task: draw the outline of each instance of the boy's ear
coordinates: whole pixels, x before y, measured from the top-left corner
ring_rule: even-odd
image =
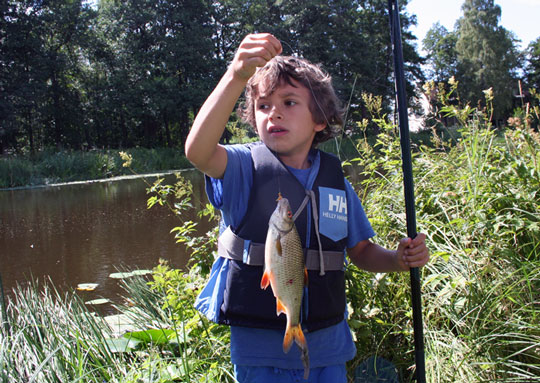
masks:
[[[325,129],[327,125],[325,124],[327,123],[324,123],[320,124],[316,124],[314,128],[315,131],[318,132],[319,132]]]

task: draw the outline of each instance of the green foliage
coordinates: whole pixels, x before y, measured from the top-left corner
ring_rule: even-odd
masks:
[[[517,41],[514,35],[499,24],[502,9],[492,0],[467,0],[462,5],[463,16],[458,19],[454,31],[449,32],[436,23],[428,32],[424,41],[424,46],[428,53],[428,60],[433,77],[431,79],[437,81],[449,81],[453,76],[461,85],[461,94],[463,100],[472,104],[483,101],[482,91],[491,87],[493,89],[494,121],[504,120],[510,116],[513,105],[513,97],[517,90],[519,76],[518,71],[523,65],[523,58],[517,47]]]
[[[229,355],[229,333],[228,328],[207,321],[193,306],[196,299],[206,280],[207,273],[197,264],[192,265],[188,273],[175,269],[171,269],[166,263],[162,262],[154,270],[153,279],[149,284],[152,290],[157,292],[164,297],[162,306],[163,310],[167,310],[184,344],[182,351],[183,358],[188,361],[184,368],[194,369],[199,373],[205,372],[210,381],[230,381],[231,376],[227,371],[232,371]],[[178,342],[178,335],[175,340]]]
[[[134,276],[123,281],[127,297],[127,305],[115,305],[118,311],[132,330],[123,334],[116,334],[114,330],[116,319],[109,321],[88,310],[75,294],[60,295],[50,284],[41,286],[35,285],[15,288],[15,298],[8,303],[6,314],[1,316],[2,324],[0,340],[0,382],[62,382],[163,383],[177,381],[192,382],[233,382],[228,347],[229,336],[226,328],[210,324],[196,312],[192,305],[196,294],[203,282],[200,271],[196,266],[189,274],[183,274],[162,263],[155,268],[152,281],[148,282],[140,276]]]
[[[30,0],[16,1],[4,1],[1,10],[0,32],[2,36],[0,44],[1,60],[0,78],[2,85],[0,100],[0,137],[0,153],[9,148],[19,150],[24,147],[32,152],[42,148],[56,145],[76,148],[83,134],[84,120],[80,81],[74,80],[79,78],[79,71],[83,61],[81,52],[85,51],[91,35],[90,20],[95,16],[94,11],[80,0],[42,2]]]
[[[448,104],[448,98],[441,97],[441,110],[459,121],[460,135],[453,144],[434,136],[431,145],[418,147],[413,154],[414,162],[418,230],[427,234],[433,260],[423,269],[423,294],[427,381],[460,382],[499,382],[538,381],[540,359],[537,352],[540,344],[540,321],[537,291],[540,287],[540,199],[538,193],[540,189],[540,135],[525,125],[497,131],[490,124],[491,110]],[[373,275],[350,268],[348,282],[351,322],[358,344],[359,354],[353,366],[369,355],[375,353],[393,361],[399,368],[404,382],[411,379],[409,370],[413,363],[412,346],[412,328],[407,278],[404,274]],[[384,246],[391,247],[406,233],[398,141],[395,127],[380,119],[381,132],[373,149],[360,142],[363,155],[358,161],[363,174],[358,189],[379,241]],[[486,92],[486,104],[490,105],[491,94]]]
[[[87,311],[83,304],[74,295],[62,296],[47,284],[40,289],[35,285],[16,289],[14,300],[8,303],[7,316],[1,320],[9,322],[9,330],[2,329],[0,341],[0,381],[5,382],[32,382],[85,381],[89,382],[114,381],[115,370],[122,373],[128,359],[114,356],[104,342],[108,329],[96,316]]]
[[[283,43],[286,54],[298,54],[323,65],[334,77],[339,94],[346,100],[353,91],[353,79],[358,78],[357,89],[384,95],[385,106],[389,110],[392,91],[386,0],[344,0],[328,2],[320,0],[310,2],[253,0],[248,2],[237,0],[179,2],[175,0],[129,0],[123,1],[103,0],[92,2],[80,0],[58,1],[8,0],[1,10],[0,27],[0,154],[34,152],[50,146],[68,150],[85,148],[182,147],[195,114],[226,68],[241,40],[248,33],[266,31],[274,33]],[[421,60],[413,44],[414,38],[408,30],[415,18],[403,11],[401,18],[405,62],[410,76],[407,80],[412,102],[413,83],[422,78],[420,67]],[[363,115],[364,111],[352,105],[351,115]]]
[[[423,41],[422,41],[424,49],[428,52],[427,56],[428,70],[428,78],[437,81],[446,81],[456,74],[457,64],[457,60],[455,48],[457,37],[456,32],[450,32],[443,26],[439,23],[435,23],[428,31]]]
[[[537,39],[529,44],[528,48],[526,53],[528,57],[527,74],[527,82],[528,88],[536,89],[540,89],[540,36]]]
[[[501,13],[500,7],[494,4],[494,0],[469,0],[464,2],[462,9],[464,14],[458,21],[457,25],[458,37],[456,44],[458,67],[457,79],[462,83],[464,95],[468,101],[480,100],[482,96],[481,91],[493,86],[495,108],[497,114],[496,118],[507,117],[512,107],[512,99],[517,83],[517,70],[520,60],[515,39],[509,31],[498,25]]]
[[[171,231],[175,236],[177,243],[183,244],[190,257],[190,264],[195,263],[199,264],[202,271],[206,274],[209,272],[214,259],[212,255],[217,245],[218,229],[217,225],[211,230],[203,235],[198,232],[198,222],[194,222],[183,218],[185,212],[195,207],[192,204],[193,186],[191,182],[183,177],[180,173],[176,173],[176,182],[173,184],[165,184],[163,178],[159,178],[147,189],[147,193],[150,195],[147,201],[147,207],[150,208],[157,205],[166,207],[179,218],[181,225],[174,227]],[[207,203],[206,205],[196,207],[199,220],[205,219],[211,222],[217,223],[218,218],[212,205]]]

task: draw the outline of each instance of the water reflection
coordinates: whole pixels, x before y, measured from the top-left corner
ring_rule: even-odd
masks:
[[[55,285],[61,289],[65,287],[74,288],[80,283],[100,283],[94,293],[85,293],[93,298],[100,296],[115,298],[119,291],[117,282],[108,277],[120,267],[146,269],[155,266],[160,258],[168,260],[172,267],[183,268],[187,261],[184,249],[175,243],[174,236],[169,231],[180,222],[177,217],[163,207],[146,208],[146,186],[140,178],[124,180],[8,191],[0,191],[0,271],[6,291],[32,277],[39,279],[49,275]],[[194,183],[194,203],[205,197],[203,179],[198,172],[190,171],[182,174]],[[192,216],[184,218],[195,219],[195,211]]]

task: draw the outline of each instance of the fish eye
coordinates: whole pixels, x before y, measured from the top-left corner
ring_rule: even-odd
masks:
[[[288,218],[292,218],[293,216],[291,211],[289,209],[287,212],[287,216]]]

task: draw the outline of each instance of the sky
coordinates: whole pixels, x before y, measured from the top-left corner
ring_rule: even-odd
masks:
[[[540,0],[495,0],[495,3],[501,7],[501,18],[499,22],[506,29],[513,32],[518,39],[522,40],[520,47],[524,49],[533,41],[540,37]],[[464,1],[462,0],[410,0],[406,8],[409,14],[413,14],[417,16],[417,26],[411,29],[418,39],[418,47],[420,51],[422,47],[421,42],[425,35],[432,25],[438,22],[450,31],[454,30],[454,25],[457,19],[462,16],[461,7]]]

